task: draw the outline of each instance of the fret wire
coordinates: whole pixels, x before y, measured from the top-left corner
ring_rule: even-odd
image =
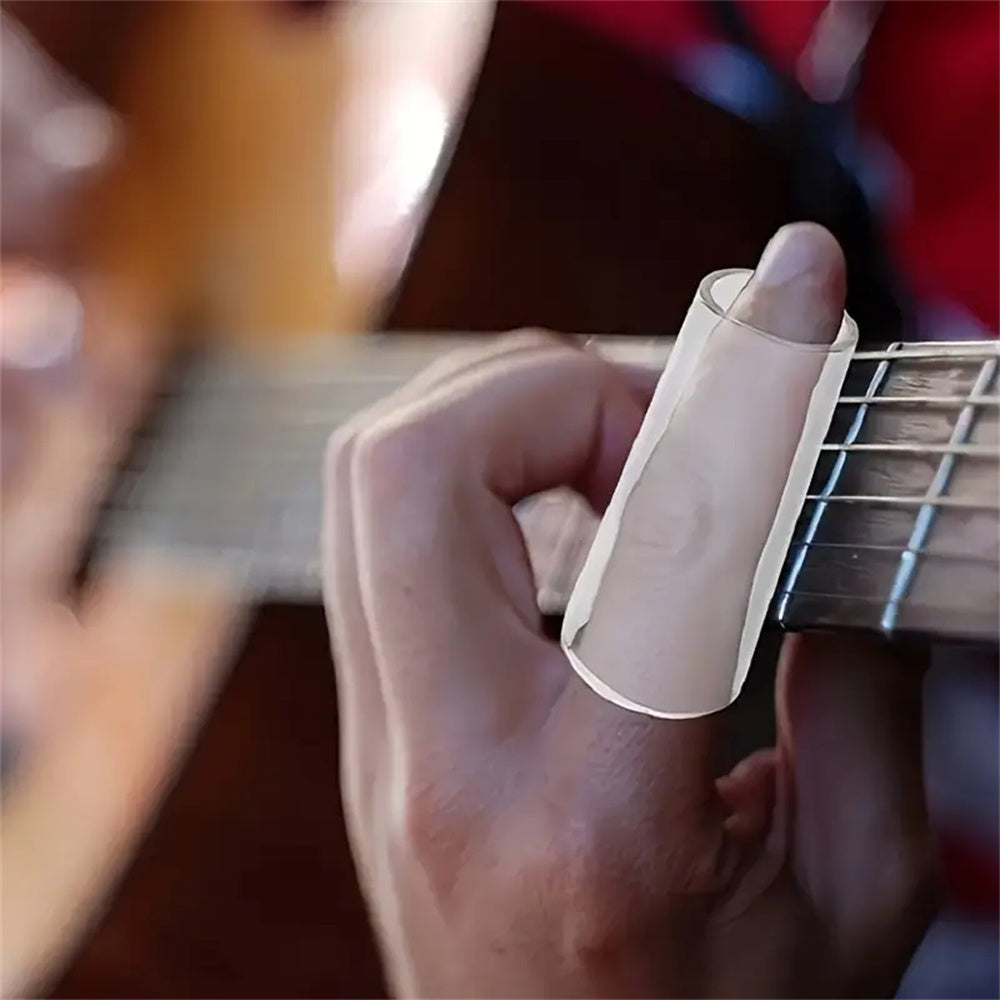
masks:
[[[803,542],[787,572],[784,590],[776,611],[778,621],[784,621],[788,608],[788,600],[805,563],[809,545],[815,538],[828,507],[828,499],[834,492],[847,460],[847,452],[842,450],[837,456],[809,522]],[[899,345],[895,344],[889,346],[890,356],[880,361],[868,384],[865,399],[873,399],[884,382],[892,362],[892,355]],[[845,445],[854,444],[860,434],[869,408],[863,403],[858,409],[843,441]]]
[[[915,579],[918,559],[917,550],[924,548],[945,491],[948,487],[956,465],[956,455],[952,452],[943,456],[927,494],[927,500],[918,510],[906,551],[900,556],[900,562],[881,621],[881,628],[888,633],[896,627],[902,601],[907,597]],[[975,405],[967,405],[957,417],[949,444],[954,445],[966,444],[973,428],[976,414]],[[994,358],[985,361],[970,391],[969,398],[982,394],[989,389],[995,378],[998,366],[998,359]]]

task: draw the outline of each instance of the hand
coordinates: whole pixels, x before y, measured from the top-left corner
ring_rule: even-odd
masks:
[[[664,722],[620,709],[590,691],[543,632],[529,563],[511,506],[521,498],[564,484],[577,489],[599,511],[606,505],[641,420],[651,387],[622,370],[543,335],[526,333],[444,362],[336,436],[329,451],[324,556],[327,607],[338,674],[346,812],[358,869],[396,991],[419,996],[890,996],[930,917],[929,848],[920,775],[919,671],[899,663],[891,649],[817,637],[791,639],[784,650],[777,688],[778,742],[719,777],[716,762],[727,714]],[[843,259],[827,233],[807,225],[783,230],[771,245],[768,268],[788,279],[749,291],[761,325],[781,336],[829,340],[843,302]],[[705,439],[704,449],[768,448],[750,422],[745,441]],[[674,630],[700,628],[658,607]],[[739,539],[738,518],[715,529]]]

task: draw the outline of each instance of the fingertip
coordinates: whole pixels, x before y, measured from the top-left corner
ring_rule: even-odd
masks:
[[[815,223],[802,222],[783,226],[768,243],[748,284],[738,297],[729,313],[733,318],[785,340],[809,344],[830,344],[836,338],[841,323],[846,294],[846,262],[839,244],[829,231]]]
[[[728,774],[716,779],[715,786],[720,799],[729,813],[724,822],[725,829],[732,835],[742,839],[759,836],[768,828],[775,802],[777,751],[770,747],[756,751],[745,758]]]
[[[653,396],[662,373],[662,368],[654,368],[647,365],[633,363],[617,364],[616,369],[628,386],[640,406],[644,409],[648,406]]]

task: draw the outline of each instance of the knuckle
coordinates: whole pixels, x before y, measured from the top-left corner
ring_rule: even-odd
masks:
[[[566,336],[535,328],[524,328],[501,334],[491,338],[484,342],[451,350],[431,363],[412,380],[411,386],[421,388],[433,388],[452,377],[460,375],[485,363],[498,363],[518,353],[543,347],[566,346],[572,342]]]
[[[509,331],[501,337],[504,343],[510,346],[539,347],[567,347],[574,343],[573,339],[567,335],[558,333],[550,330],[538,327],[524,327]]]
[[[718,866],[712,853],[671,847],[659,837],[650,838],[645,848],[633,829],[625,829],[613,819],[603,820],[592,818],[562,825],[557,847],[547,863],[549,875],[556,882],[563,916],[562,941],[568,962],[597,971],[617,962],[640,946],[655,930],[670,926],[695,926],[708,917],[712,903],[721,887]]]
[[[655,452],[645,474],[652,482],[652,476],[665,481],[656,483],[657,488],[637,489],[626,506],[619,532],[619,542],[625,551],[651,561],[654,568],[662,574],[661,559],[668,558],[675,561],[700,558],[713,536],[711,526],[718,504],[714,482],[705,472],[696,458],[683,448],[674,448],[669,453],[669,463],[664,463]]]
[[[396,419],[386,419],[362,431],[356,438],[352,460],[352,471],[364,489],[397,502],[415,487],[422,475],[433,468],[431,451],[438,435],[435,430],[436,421],[430,416],[414,417],[405,414]]]
[[[434,852],[455,839],[460,823],[454,795],[446,794],[439,784],[430,780],[410,781],[403,792],[400,806],[399,829],[407,846],[417,854],[425,854]]]
[[[354,434],[352,428],[340,428],[328,438],[323,461],[323,499],[321,525],[321,542],[324,564],[324,584],[328,584],[332,578],[332,570],[337,561],[333,558],[345,545],[354,546],[347,528],[351,503],[351,461],[354,445]]]
[[[482,346],[477,345],[472,347],[462,347],[453,349],[432,361],[407,383],[410,388],[423,389],[430,389],[442,382],[459,371],[484,352]]]
[[[351,458],[357,433],[357,425],[350,424],[338,428],[330,434],[327,440],[323,462],[325,480],[328,490],[348,481],[350,472]]]
[[[641,890],[617,864],[614,856],[607,854],[596,841],[563,851],[551,870],[557,882],[560,901],[559,909],[563,916],[560,937],[565,959],[577,967],[593,969],[608,965],[627,950],[629,941],[641,933],[640,926],[648,920],[647,908]]]
[[[422,871],[438,903],[444,907],[454,898],[461,873],[468,862],[467,856],[471,845],[477,838],[475,812],[464,787],[452,781],[442,781],[430,775],[417,779],[408,780],[397,797],[394,810],[393,838],[397,852],[401,853]]]
[[[888,928],[899,928],[914,919],[918,921],[935,906],[938,890],[935,865],[930,849],[915,844],[912,848],[904,847],[894,854],[883,858],[881,867],[865,881],[865,903],[854,916],[847,915],[842,919],[854,927],[853,936],[859,943],[878,941]]]
[[[553,839],[555,847],[547,861],[548,877],[554,883],[560,902],[560,911],[565,915],[562,939],[567,951],[578,958],[603,954],[612,951],[625,932],[623,921],[631,911],[628,898],[631,880],[621,864],[623,856],[609,841],[609,837],[590,819],[572,820],[563,824]]]
[[[386,497],[397,503],[411,491],[420,476],[435,468],[430,452],[442,436],[443,431],[433,411],[402,410],[383,414],[378,418],[364,416],[333,432],[327,442],[324,461],[324,475],[327,492],[331,498],[349,495],[353,484],[360,486],[365,496]]]

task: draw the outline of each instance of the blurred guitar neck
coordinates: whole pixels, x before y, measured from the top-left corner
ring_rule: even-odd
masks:
[[[1000,466],[996,343],[897,345],[856,353],[789,554],[784,581],[774,601],[773,620],[789,628],[836,627],[995,641],[998,633]],[[314,601],[319,597],[318,531],[321,514],[320,469],[325,439],[335,427],[400,384],[457,342],[457,338],[395,335],[342,343],[327,339],[290,352],[283,363],[264,366],[224,353],[202,358],[165,392],[159,415],[141,439],[110,501],[100,534],[109,549],[139,547],[168,560],[222,562],[260,597]],[[570,494],[556,493],[522,505],[520,513],[535,568],[543,610],[560,613],[586,553],[597,520]],[[603,343],[612,357],[662,367],[671,342],[612,338]]]

